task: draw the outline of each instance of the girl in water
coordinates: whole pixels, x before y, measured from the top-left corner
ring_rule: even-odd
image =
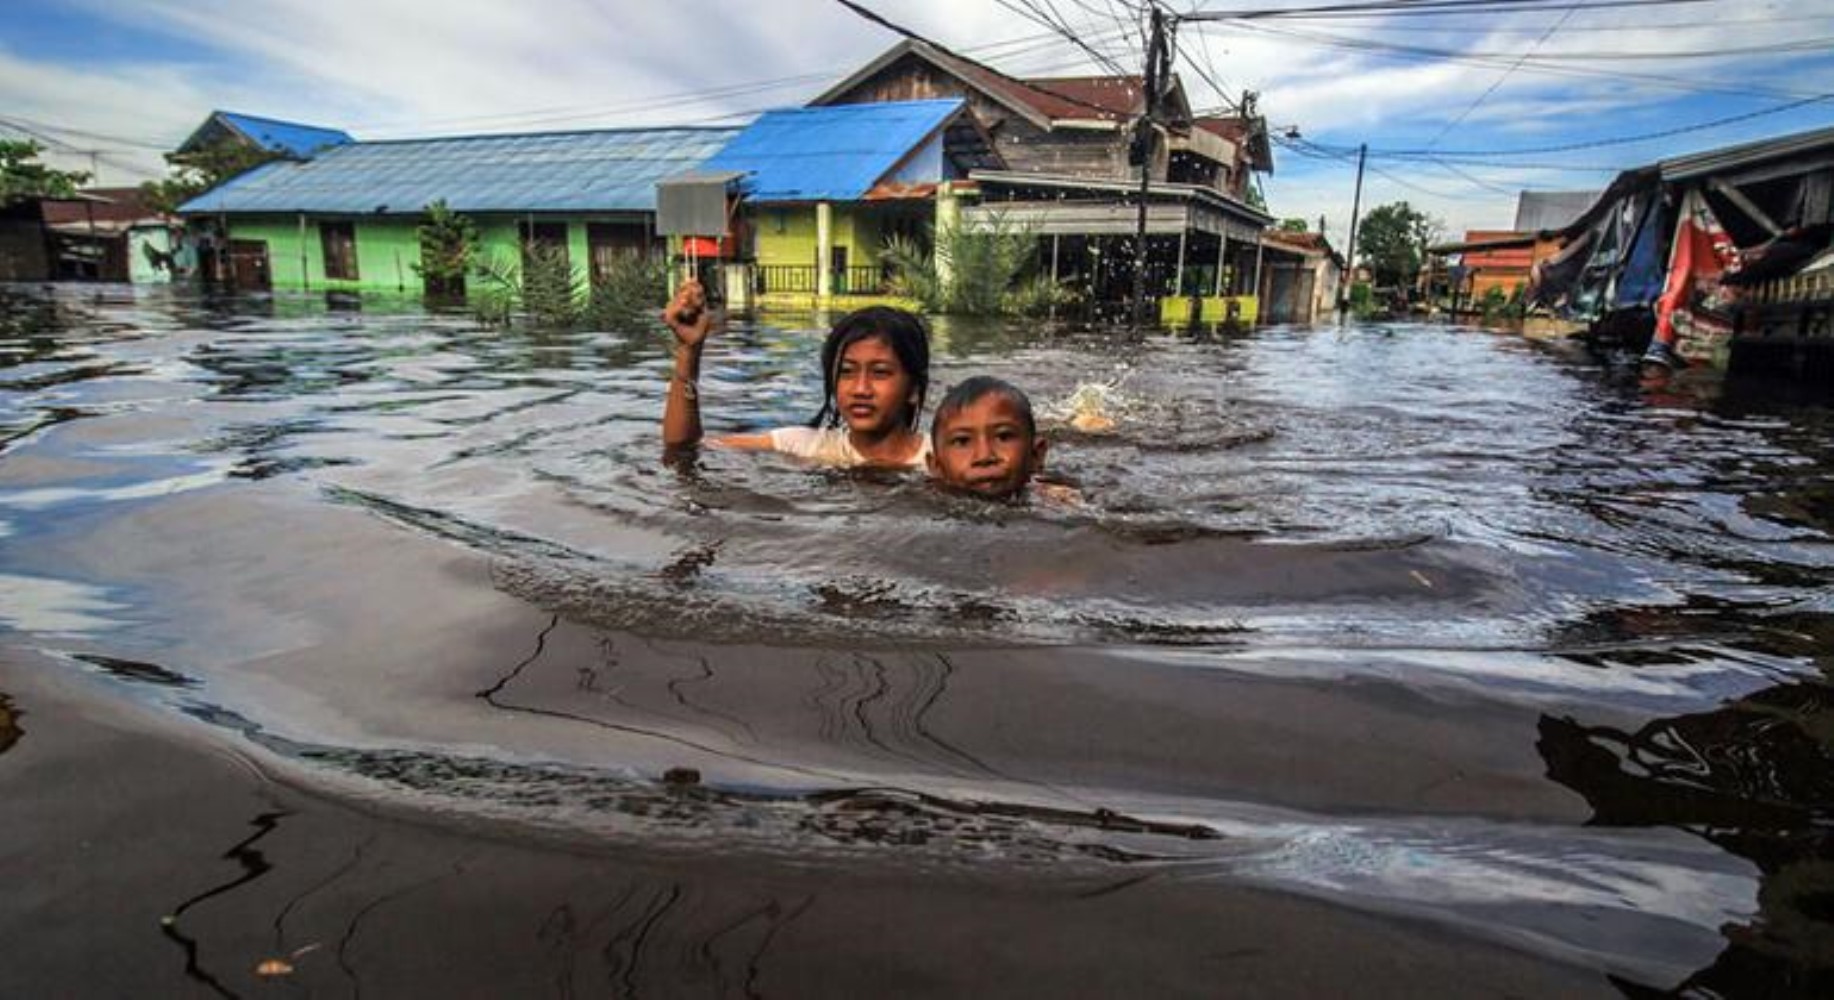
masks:
[[[915,315],[900,309],[874,305],[845,315],[834,325],[820,351],[825,390],[822,408],[806,427],[782,427],[759,433],[724,435],[710,439],[714,446],[746,450],[777,451],[818,464],[841,467],[924,468],[930,451],[930,436],[920,432],[919,421],[929,382],[929,348],[927,334]],[[671,452],[698,444],[703,439],[697,385],[703,348],[715,322],[698,280],[684,282],[662,315],[678,341],[673,374],[667,389],[662,431],[665,449]]]

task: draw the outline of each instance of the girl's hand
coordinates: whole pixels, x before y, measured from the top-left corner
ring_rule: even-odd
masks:
[[[688,279],[681,284],[674,297],[663,311],[662,319],[670,328],[681,345],[688,347],[698,347],[706,338],[711,330],[713,321],[712,312],[707,308],[704,288],[696,279]]]

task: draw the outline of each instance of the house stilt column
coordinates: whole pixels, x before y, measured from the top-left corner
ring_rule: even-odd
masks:
[[[825,301],[833,296],[832,256],[832,205],[827,202],[819,202],[816,206],[816,237],[817,295],[819,299]]]
[[[936,195],[935,240],[934,258],[939,282],[945,290],[954,283],[951,262],[941,251],[947,244],[947,234],[960,224],[961,203],[952,183],[944,182],[938,186]]]

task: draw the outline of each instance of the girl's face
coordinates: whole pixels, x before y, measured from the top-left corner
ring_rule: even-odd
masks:
[[[916,404],[914,382],[888,341],[881,336],[869,336],[856,341],[844,348],[838,362],[834,389],[836,405],[851,430],[862,434],[881,435],[906,426],[909,409]]]

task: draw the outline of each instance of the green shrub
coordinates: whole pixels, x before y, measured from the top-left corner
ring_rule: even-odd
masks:
[[[604,329],[620,328],[662,306],[669,296],[667,262],[662,258],[633,253],[621,253],[612,257],[607,268],[591,283],[586,318],[590,325]]]
[[[421,251],[420,260],[413,265],[414,271],[424,279],[429,294],[439,295],[463,294],[465,277],[470,273],[478,240],[477,228],[468,217],[451,211],[444,200],[440,199],[430,203],[425,207],[426,221],[417,228]]]
[[[927,312],[963,315],[1025,314],[1072,302],[1073,293],[1045,277],[1029,274],[1037,262],[1037,239],[1032,228],[1009,225],[997,217],[990,225],[971,229],[960,224],[941,231],[933,251],[926,251],[916,240],[896,235],[889,238],[881,257],[892,272],[892,291],[918,301]]]
[[[1373,316],[1376,310],[1373,288],[1367,282],[1356,282],[1351,285],[1349,297],[1349,307],[1352,315],[1358,319],[1367,319]]]
[[[471,298],[474,313],[485,325],[510,326],[518,319],[540,329],[619,328],[657,308],[667,299],[667,261],[636,254],[617,255],[599,281],[590,281],[582,268],[571,263],[565,247],[537,243],[519,257],[501,253],[478,263],[474,270],[479,286]]]

